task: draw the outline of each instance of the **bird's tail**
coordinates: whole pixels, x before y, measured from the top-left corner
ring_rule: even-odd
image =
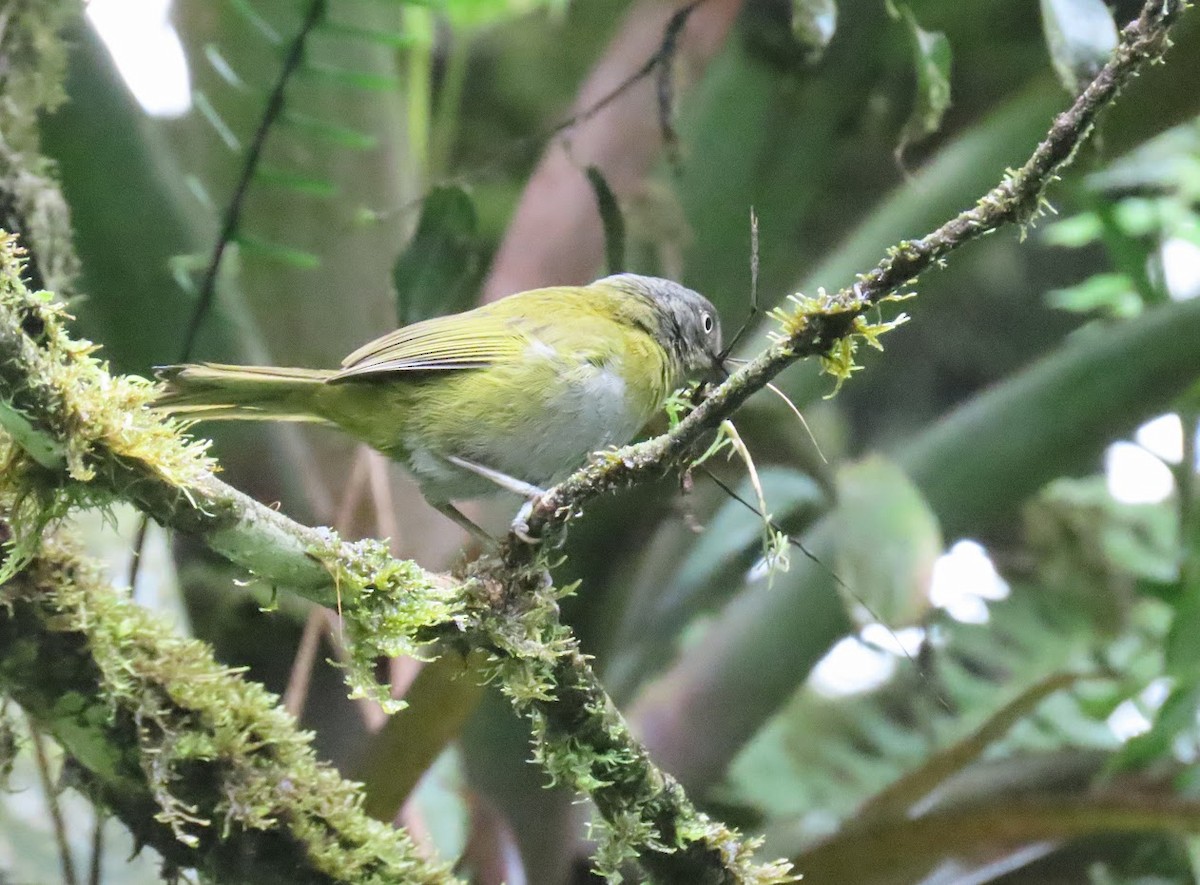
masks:
[[[155,374],[167,384],[167,389],[154,403],[155,407],[178,414],[204,419],[323,421],[316,409],[316,401],[324,383],[333,373],[328,371],[293,368],[241,366],[204,363],[160,367]]]

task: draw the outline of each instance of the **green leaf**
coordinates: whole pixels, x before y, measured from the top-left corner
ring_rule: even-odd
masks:
[[[197,89],[193,94],[193,102],[196,109],[201,115],[212,127],[223,144],[232,152],[240,152],[242,148],[241,141],[221,116],[206,94]]]
[[[1104,0],[1040,0],[1044,33],[1055,71],[1066,90],[1072,94],[1077,93],[1091,81],[1103,66],[1118,43],[1118,31],[1110,11]]]
[[[229,0],[229,6],[246,20],[250,26],[270,43],[276,45],[281,43],[282,39],[278,31],[261,15],[249,0]]]
[[[283,169],[260,162],[254,169],[253,178],[263,184],[286,188],[307,196],[330,199],[337,195],[337,189],[332,182],[301,173]]]
[[[593,190],[604,231],[607,274],[621,273],[625,268],[625,221],[616,197],[600,169],[594,165],[589,165],[585,170],[588,181]]]
[[[316,61],[306,57],[297,70],[298,75],[311,80],[326,81],[331,83],[369,91],[382,92],[393,92],[398,89],[399,80],[395,77],[368,71],[358,71]]]
[[[204,55],[210,66],[217,75],[229,85],[240,91],[247,91],[248,87],[244,80],[240,77],[216,45],[209,43],[203,46]]]
[[[835,0],[793,0],[792,9],[792,31],[798,42],[806,49],[809,63],[818,61],[836,32],[837,22],[837,6]]]
[[[1077,285],[1049,291],[1046,295],[1047,303],[1052,307],[1076,313],[1090,313],[1096,311],[1113,318],[1126,318],[1137,316],[1143,308],[1143,304],[1131,280],[1124,273],[1100,273],[1092,276]]]
[[[894,627],[916,623],[929,607],[928,593],[934,563],[944,550],[937,518],[922,494],[898,465],[878,455],[840,469],[837,479],[838,505],[833,515],[837,549],[834,569],[844,585],[848,606],[866,608],[870,618]]]
[[[411,34],[401,31],[386,29],[367,27],[326,18],[320,24],[316,32],[328,36],[347,37],[394,49],[408,48],[418,43],[418,38]]]
[[[1184,587],[1182,601],[1177,604],[1167,637],[1164,652],[1165,672],[1182,680],[1200,681],[1200,587],[1193,584]]]
[[[1049,484],[1024,509],[1025,534],[1034,569],[1043,584],[1074,609],[1089,615],[1101,631],[1114,632],[1127,620],[1131,584],[1140,577],[1160,583],[1177,579],[1179,558],[1177,518],[1168,504],[1128,504],[1114,500],[1102,475],[1078,479],[1060,477]]]
[[[457,312],[469,308],[476,299],[481,271],[481,245],[478,233],[478,220],[473,202],[467,192],[458,186],[449,185],[436,188],[426,197],[415,234],[394,265],[393,273],[398,317],[401,324],[407,324],[438,315]]]
[[[1103,222],[1095,212],[1084,212],[1055,222],[1043,228],[1039,228],[1042,240],[1050,245],[1068,248],[1076,248],[1088,245],[1100,239],[1104,231]]]
[[[901,132],[896,152],[899,157],[912,144],[937,131],[951,100],[950,85],[951,49],[945,33],[922,30],[908,5],[898,4],[888,10],[905,25],[908,32],[916,74],[916,93],[910,115]]]
[[[451,0],[440,5],[453,26],[461,28],[478,28],[497,24],[505,20],[524,15],[543,7],[547,8],[553,14],[560,14],[565,11],[568,5],[567,0]]]
[[[248,234],[240,234],[234,238],[234,242],[247,254],[260,256],[298,269],[311,270],[320,267],[321,263],[320,257],[313,253],[275,243]]]
[[[316,117],[288,109],[280,117],[281,123],[302,133],[320,138],[339,146],[359,150],[370,150],[378,146],[378,140],[374,135],[366,133]]]

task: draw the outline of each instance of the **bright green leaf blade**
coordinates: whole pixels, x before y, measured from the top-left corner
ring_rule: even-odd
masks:
[[[378,146],[378,140],[374,135],[366,133],[313,116],[289,109],[284,111],[281,117],[282,124],[301,133],[322,139],[338,146],[358,150],[370,150]]]
[[[402,49],[412,47],[418,40],[414,35],[402,31],[364,26],[347,22],[326,19],[321,22],[316,33],[336,37],[347,37],[393,49]]]
[[[272,242],[247,234],[239,234],[234,240],[241,249],[248,254],[267,258],[298,269],[311,270],[320,267],[321,263],[320,257],[313,253],[300,249]]]
[[[1103,0],[1040,0],[1043,28],[1054,68],[1065,89],[1073,96],[1095,77],[1117,45],[1118,31],[1109,8]]]
[[[253,177],[255,181],[265,185],[285,188],[301,195],[325,199],[331,199],[337,195],[337,188],[332,182],[310,175],[281,168],[265,163],[260,162],[255,168]]]
[[[310,80],[329,83],[361,90],[381,92],[392,92],[397,89],[399,80],[395,77],[368,71],[350,70],[333,64],[320,62],[306,57],[297,70],[297,76]]]
[[[1127,318],[1137,315],[1142,310],[1143,304],[1131,280],[1124,273],[1100,273],[1091,276],[1077,285],[1047,292],[1046,299],[1049,305],[1063,310],[1080,313],[1099,312],[1108,317]]]

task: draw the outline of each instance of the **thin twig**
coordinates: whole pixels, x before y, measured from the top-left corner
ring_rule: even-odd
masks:
[[[45,746],[45,740],[40,730],[31,718],[27,720],[40,782],[46,799],[47,809],[51,819],[57,844],[64,885],[77,885],[78,881],[71,849],[67,835],[66,826],[59,800],[59,792],[54,783],[51,775],[49,758]]]
[[[187,362],[191,357],[199,331],[216,296],[216,285],[224,254],[237,234],[246,199],[268,135],[284,108],[286,88],[292,76],[302,61],[307,40],[312,31],[325,15],[327,8],[327,0],[312,0],[296,35],[289,45],[277,78],[269,95],[257,128],[252,139],[231,198],[226,208],[220,231],[204,273],[195,306],[185,334],[179,362]]]
[[[315,607],[310,610],[290,668],[288,681],[282,697],[282,705],[293,717],[299,720],[306,702],[321,639],[327,629],[328,621],[326,614],[328,610],[321,607]]]
[[[95,817],[91,842],[88,885],[100,885],[102,878],[102,864],[104,845],[104,828],[106,821],[106,816],[103,809],[98,806],[93,809]]]

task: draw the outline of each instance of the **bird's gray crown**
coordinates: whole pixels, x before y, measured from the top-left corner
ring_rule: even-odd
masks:
[[[721,348],[721,332],[719,316],[715,308],[704,296],[671,280],[629,273],[623,273],[607,277],[597,282],[620,287],[628,292],[646,297],[656,307],[660,320],[659,339],[670,344],[677,357],[690,374],[711,369]]]

